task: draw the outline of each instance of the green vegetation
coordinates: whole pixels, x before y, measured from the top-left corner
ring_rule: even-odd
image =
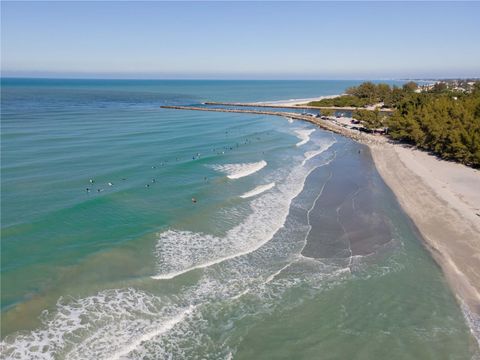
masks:
[[[434,93],[436,92],[415,94],[405,99],[397,106],[396,110],[388,120],[389,136],[393,139],[407,142],[434,153],[446,159],[451,159],[475,167],[480,167],[480,86],[477,86],[476,90],[469,94]]]
[[[333,116],[335,113],[336,112],[332,109],[322,109],[321,111],[321,115],[324,116]]]
[[[355,111],[353,116],[369,129],[389,127],[389,138],[409,143],[425,150],[430,151],[443,158],[457,161],[475,167],[480,167],[480,82],[470,83],[468,88],[459,88],[457,80],[454,87],[447,82],[440,82],[432,86],[422,88],[422,92],[416,92],[418,85],[412,82],[404,84],[402,88],[368,82],[364,83],[357,87],[347,89],[347,95],[332,99],[325,99],[309,104],[319,106],[351,106],[360,107],[381,103],[394,110],[392,116],[387,116],[379,111],[359,110]]]
[[[371,130],[381,128],[386,126],[387,120],[387,115],[377,110],[372,111],[368,110],[357,110],[353,113],[353,117],[361,122],[367,129]]]
[[[363,107],[369,104],[369,99],[361,99],[355,96],[351,95],[343,96],[332,98],[323,99],[319,101],[310,102],[308,105],[314,106],[325,107],[333,107],[331,106],[340,107]]]
[[[340,107],[363,107],[374,104],[383,103],[383,107],[392,107],[399,103],[406,95],[414,93],[417,88],[417,83],[411,82],[404,84],[402,88],[395,87],[391,88],[388,84],[375,84],[371,82],[365,82],[357,87],[351,87],[346,90],[346,95],[333,98],[323,99],[319,101],[310,102],[308,105],[314,106],[327,107],[333,106]]]

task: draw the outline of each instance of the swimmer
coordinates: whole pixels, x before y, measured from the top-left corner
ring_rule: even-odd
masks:
[[[197,201],[195,197],[192,197],[191,201],[193,202],[191,203],[196,203]]]

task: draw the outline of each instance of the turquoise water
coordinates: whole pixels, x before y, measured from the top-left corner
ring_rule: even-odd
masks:
[[[461,312],[436,265],[422,246],[418,235],[374,169],[368,149],[351,141],[322,131],[309,124],[261,115],[196,112],[159,109],[160,105],[192,105],[207,101],[270,101],[336,94],[360,82],[346,81],[134,81],[2,79],[2,354],[12,358],[246,358],[315,358],[471,359],[476,349]]]

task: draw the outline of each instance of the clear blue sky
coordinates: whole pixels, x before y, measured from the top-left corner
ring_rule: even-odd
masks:
[[[377,2],[233,2],[2,2],[1,46],[2,76],[15,76],[157,78],[304,79],[350,79],[422,77],[451,77],[480,76],[480,2],[427,2],[423,3]]]

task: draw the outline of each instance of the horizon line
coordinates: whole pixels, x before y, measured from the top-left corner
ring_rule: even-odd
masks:
[[[27,79],[50,80],[129,80],[156,81],[379,81],[383,80],[388,81],[401,81],[416,80],[420,81],[439,80],[471,79],[480,79],[478,76],[430,77],[405,77],[391,78],[387,77],[371,78],[314,78],[310,79],[300,78],[250,78],[197,78],[184,78],[180,77],[176,78],[159,78],[123,77],[62,77],[40,76],[4,76],[0,75],[0,79]]]

